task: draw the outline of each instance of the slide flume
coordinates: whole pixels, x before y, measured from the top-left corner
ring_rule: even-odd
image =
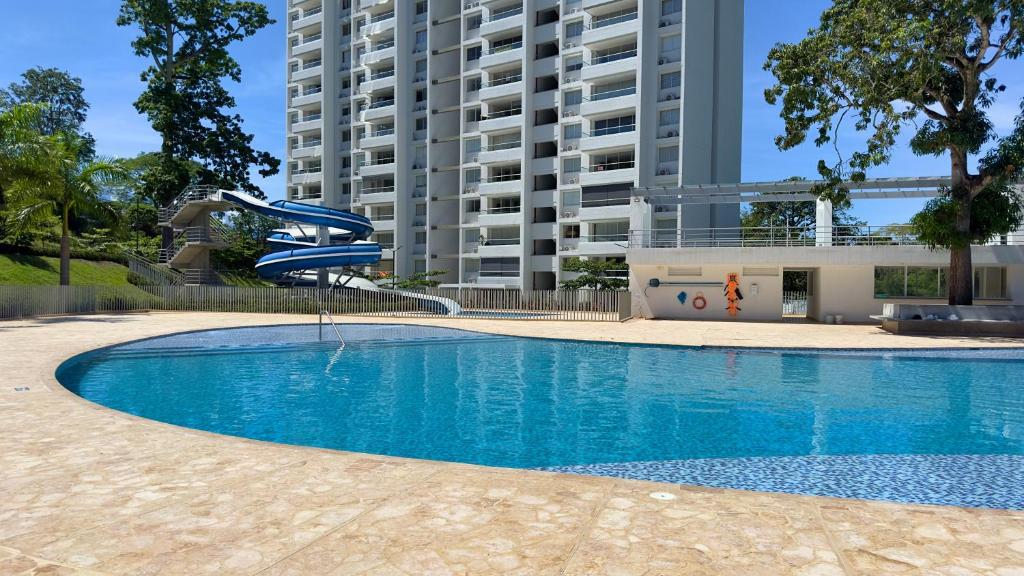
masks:
[[[319,227],[327,227],[330,240],[343,242],[335,245],[318,246],[315,240],[316,231],[299,228],[275,230],[267,240],[272,247],[282,249],[260,258],[256,265],[257,273],[264,278],[273,278],[285,274],[324,268],[371,265],[380,262],[382,252],[380,244],[365,240],[375,231],[369,218],[349,212],[283,200],[267,202],[238,191],[219,190],[215,199],[232,203],[242,209],[280,220]],[[391,292],[416,300],[427,310],[455,316],[463,311],[453,299],[401,291]],[[347,287],[373,291],[381,290],[375,283],[360,278],[345,277]]]

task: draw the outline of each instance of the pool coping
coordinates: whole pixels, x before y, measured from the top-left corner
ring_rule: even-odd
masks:
[[[95,350],[177,333],[234,327],[253,327],[246,320],[261,315],[219,315],[230,316],[225,324],[187,330],[168,330],[138,338],[100,337],[106,343],[101,346],[86,344],[80,351],[69,354],[61,352],[51,356],[34,366],[35,381],[50,391],[59,391],[62,398],[73,397],[77,405],[90,408],[92,412],[106,418],[112,416],[135,424],[144,423],[147,428],[179,435],[183,431],[198,438],[210,439],[229,447],[238,443],[282,451],[295,451],[332,457],[362,458],[377,461],[393,461],[397,463],[420,464],[426,461],[398,457],[369,455],[315,447],[288,445],[214,433],[151,420],[111,409],[80,397],[64,387],[54,378],[57,368],[73,357]],[[953,507],[838,499],[827,497],[751,492],[739,490],[685,486],[640,481],[603,479],[598,483],[609,493],[620,490],[647,491],[660,489],[697,498],[719,497],[727,501],[757,499],[778,500],[784,508],[799,503],[799,507],[810,506],[809,502],[823,514],[822,510],[828,510],[827,515],[839,510],[868,509],[873,514],[888,512],[898,515],[906,514],[917,515],[924,514],[934,520],[936,516],[950,515],[953,519],[966,513],[976,518],[1007,518],[1010,524],[1021,528],[1021,534],[1013,533],[1013,542],[1024,541],[1024,515],[1013,511],[986,509],[965,509]],[[571,485],[575,483],[589,484],[579,477],[549,472],[492,467],[444,462],[435,464],[446,470],[454,470],[456,475],[483,475],[521,479],[536,478]],[[598,536],[581,533],[582,541],[577,543],[562,561],[560,573],[586,573],[597,572],[614,565],[609,563],[609,558],[616,556],[614,551],[600,548],[595,553],[579,553],[581,543],[589,543]],[[859,552],[850,552],[851,545],[855,550],[861,548],[851,542],[835,543],[836,534],[829,534],[827,547],[837,558],[829,559],[827,550],[811,559],[817,563],[821,561],[847,573],[855,573],[862,562],[871,564],[871,554],[864,556]],[[35,550],[21,550],[9,547],[0,537],[0,558],[4,557],[4,550],[16,550],[15,558],[47,558]],[[415,321],[394,322],[394,319],[375,319],[368,324],[406,324],[437,325],[431,322]],[[295,316],[273,317],[273,322],[261,326],[275,326],[283,324],[315,324],[315,321],[283,322],[277,320],[295,319]],[[592,530],[600,529],[602,514],[595,513],[586,524]],[[770,565],[788,570],[795,567],[781,557],[775,557]],[[57,565],[75,567],[74,562],[67,563],[67,559],[47,559],[39,562],[49,562]],[[609,340],[582,338],[570,338],[567,340],[582,340],[604,342]],[[162,313],[158,315],[142,315],[148,320],[167,314],[180,313]],[[466,330],[472,332],[492,334],[496,332],[485,330]],[[276,566],[288,558],[282,558],[270,566]],[[891,553],[881,554],[893,561]],[[191,316],[202,318],[204,314],[192,314]],[[895,562],[904,562],[906,558],[897,558]],[[105,564],[101,562],[96,568],[101,570]],[[586,568],[575,566],[583,561]],[[913,539],[908,531],[907,543]],[[524,322],[519,319],[504,322]],[[672,556],[663,550],[666,557]],[[860,511],[851,515],[864,514]],[[81,569],[90,566],[76,566]],[[299,551],[309,548],[310,544]],[[236,320],[242,323],[232,323]],[[3,567],[0,563],[0,573]]]

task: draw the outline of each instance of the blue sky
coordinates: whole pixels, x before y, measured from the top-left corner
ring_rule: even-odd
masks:
[[[87,128],[94,134],[101,155],[129,156],[159,148],[159,138],[131,105],[143,87],[138,76],[146,63],[131,52],[130,43],[136,32],[114,25],[120,0],[48,0],[42,4],[9,2],[0,25],[0,82],[4,87],[33,65],[63,68],[82,78],[91,107]],[[763,102],[763,90],[772,84],[772,76],[760,68],[773,43],[797,41],[813,26],[828,0],[746,0],[743,160],[742,175],[745,181],[768,181],[794,176],[814,177],[818,158],[832,158],[827,150],[817,150],[811,143],[787,152],[777,151],[772,140],[782,127],[777,110]],[[278,23],[238,46],[233,51],[243,68],[243,83],[232,87],[247,131],[255,135],[255,146],[283,158],[284,151],[285,39],[285,0],[272,0],[267,4]],[[915,157],[903,146],[894,156],[892,164],[873,170],[872,176],[927,176],[948,173],[947,160]],[[853,212],[872,225],[907,221],[920,207],[920,200],[860,202]],[[1024,86],[1016,82],[989,113],[999,129],[1008,129],[1024,92]],[[1024,60],[1001,64],[996,71],[1004,82],[1024,77]],[[273,199],[283,196],[284,180],[281,175],[257,182]],[[46,10],[46,26],[40,26],[40,9]]]

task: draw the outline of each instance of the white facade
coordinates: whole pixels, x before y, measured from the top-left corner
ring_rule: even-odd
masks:
[[[633,187],[739,182],[740,172],[743,0],[289,0],[288,67],[289,71],[287,199],[315,202],[364,214],[374,220],[376,239],[387,248],[381,268],[404,276],[418,271],[445,270],[442,281],[450,284],[551,289],[562,279],[561,260],[573,256],[624,258],[631,224],[630,198]],[[700,229],[738,226],[738,205],[709,205],[685,209],[682,225]]]

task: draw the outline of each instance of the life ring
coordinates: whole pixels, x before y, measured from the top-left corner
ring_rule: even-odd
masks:
[[[694,308],[698,310],[702,310],[706,307],[707,303],[706,299],[702,292],[698,292],[696,296],[693,299],[692,304]]]

